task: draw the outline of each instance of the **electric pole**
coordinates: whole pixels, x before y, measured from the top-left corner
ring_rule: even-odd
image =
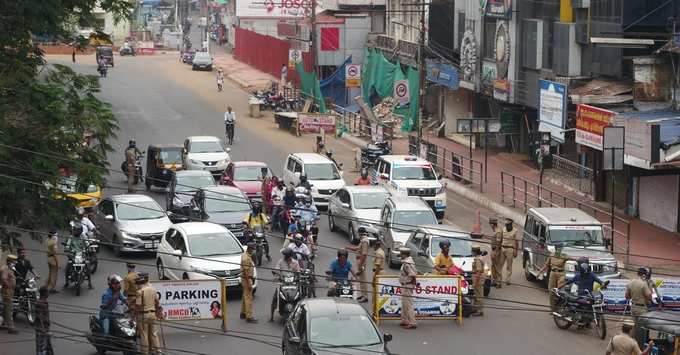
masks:
[[[416,152],[419,157],[421,154],[421,148],[423,136],[423,114],[425,90],[425,75],[426,71],[425,58],[425,37],[426,33],[425,18],[425,0],[421,0],[420,35],[419,39],[418,62],[419,83],[418,92],[418,99],[417,122],[416,120],[417,128],[417,146]]]
[[[312,57],[312,68],[314,73],[317,74],[317,59],[316,36],[316,0],[312,0],[311,3],[312,8],[311,11],[311,44],[310,53]]]

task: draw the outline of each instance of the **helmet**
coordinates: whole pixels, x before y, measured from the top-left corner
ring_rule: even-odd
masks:
[[[638,270],[638,275],[643,276],[645,276],[648,280],[651,276],[651,269],[650,269],[646,267],[640,267]]]
[[[54,235],[58,234],[58,227],[56,226],[52,226],[51,228],[50,226],[49,233],[50,235]]]
[[[83,231],[83,225],[78,221],[74,221],[72,224],[72,228],[71,232],[72,236],[76,237],[80,237],[82,235]]]
[[[589,259],[586,257],[580,257],[577,262],[579,267],[579,272],[582,273],[586,273],[590,272],[590,270]]]
[[[342,256],[346,257],[348,256],[348,252],[346,250],[342,249],[341,249],[337,251],[337,254],[338,258]]]
[[[289,258],[293,257],[294,253],[291,249],[287,248],[286,248],[281,251],[281,252],[284,257],[285,258]]]
[[[261,212],[261,205],[258,203],[254,203],[252,206],[252,212],[257,214]]]
[[[85,209],[83,207],[79,207],[76,209],[77,215],[81,216],[85,214]]]
[[[135,138],[131,138],[129,141],[129,145],[130,147],[134,147],[136,146],[136,142]]]
[[[121,283],[123,279],[122,278],[120,275],[116,274],[111,274],[107,279],[108,284],[111,285],[114,283]]]
[[[366,169],[362,169],[361,172],[361,177],[363,178],[367,178],[368,174],[368,171]]]
[[[302,182],[306,182],[307,181],[307,177],[306,175],[302,175],[301,174],[300,179],[301,184]]]
[[[449,240],[445,239],[441,241],[440,240],[439,245],[440,249],[446,248],[450,248],[451,244],[451,242]]]
[[[293,237],[294,242],[304,242],[304,238],[302,234],[298,233]]]

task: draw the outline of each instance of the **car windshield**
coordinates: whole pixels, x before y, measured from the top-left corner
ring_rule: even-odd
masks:
[[[331,163],[323,163],[321,164],[305,164],[305,173],[308,180],[336,180],[341,178],[339,173],[335,165]]]
[[[122,203],[116,203],[116,209],[118,220],[146,220],[162,218],[166,216],[161,207],[154,201],[138,201],[140,202]]]
[[[57,184],[58,189],[67,194],[82,193],[94,193],[99,190],[97,186],[93,184],[89,184],[86,188],[82,184],[82,182],[80,187],[77,176],[70,176],[66,177],[61,177]]]
[[[383,207],[387,196],[385,192],[357,192],[353,194],[354,206],[355,209],[379,209]]]
[[[310,342],[312,346],[321,348],[328,347],[338,347],[365,346],[379,344],[382,342],[380,335],[371,321],[366,315],[353,315],[331,314],[327,316],[312,317],[310,329]]]
[[[429,164],[425,164],[423,165],[395,166],[393,170],[392,180],[436,180],[437,178],[431,165]]]
[[[243,249],[238,241],[226,232],[224,233],[196,234],[188,236],[188,248],[191,256],[198,257],[239,254],[243,252]]]
[[[210,59],[210,57],[209,53],[205,52],[196,52],[195,54],[195,58],[198,59],[206,59],[204,60]]]
[[[234,181],[258,181],[262,179],[262,169],[267,169],[267,175],[269,175],[267,167],[257,166],[246,166],[242,167],[236,167],[234,173]]]
[[[181,151],[179,150],[163,150],[161,151],[160,152],[160,164],[181,164],[182,160]]]
[[[220,152],[224,152],[222,145],[217,141],[196,141],[191,143],[190,148],[190,153],[205,153]]]
[[[549,240],[550,244],[560,243],[587,246],[590,245],[604,245],[602,229],[601,226],[549,226]]]
[[[435,257],[439,254],[440,250],[439,243],[442,241],[447,240],[451,243],[450,252],[451,257],[473,257],[472,248],[472,244],[471,240],[461,239],[454,237],[449,238],[436,236],[432,238],[431,245],[431,256]],[[461,236],[460,238],[465,238]]]
[[[206,195],[205,204],[206,212],[245,212],[250,211],[251,208],[248,200],[240,195],[240,193],[236,194],[223,194],[211,193]]]
[[[436,218],[431,210],[422,210],[420,211],[399,211],[395,212],[393,221],[396,228],[401,229],[409,230],[414,229],[420,225],[431,224],[437,224]]]
[[[214,186],[215,184],[214,179],[209,173],[205,175],[189,176],[185,176],[177,179],[175,191],[182,192],[194,191],[200,188],[208,186]]]

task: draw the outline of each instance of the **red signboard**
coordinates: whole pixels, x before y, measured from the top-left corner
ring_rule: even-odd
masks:
[[[612,118],[615,114],[615,112],[583,104],[579,104],[577,107],[576,120],[576,126],[575,141],[576,143],[588,146],[598,150],[603,150],[603,141],[604,127],[609,126]]]
[[[297,27],[296,23],[292,22],[288,22],[280,21],[277,24],[277,35],[281,37],[296,37],[297,35]]]
[[[320,133],[322,128],[326,134],[334,134],[336,127],[336,119],[335,115],[319,114],[312,114],[298,113],[297,121],[299,134],[308,133]]]

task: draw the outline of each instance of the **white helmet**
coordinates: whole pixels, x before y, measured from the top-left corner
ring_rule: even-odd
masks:
[[[111,274],[109,277],[108,275],[107,282],[110,286],[111,284],[111,283],[115,281],[115,282],[120,283],[124,280],[123,279],[120,275],[116,274]]]

